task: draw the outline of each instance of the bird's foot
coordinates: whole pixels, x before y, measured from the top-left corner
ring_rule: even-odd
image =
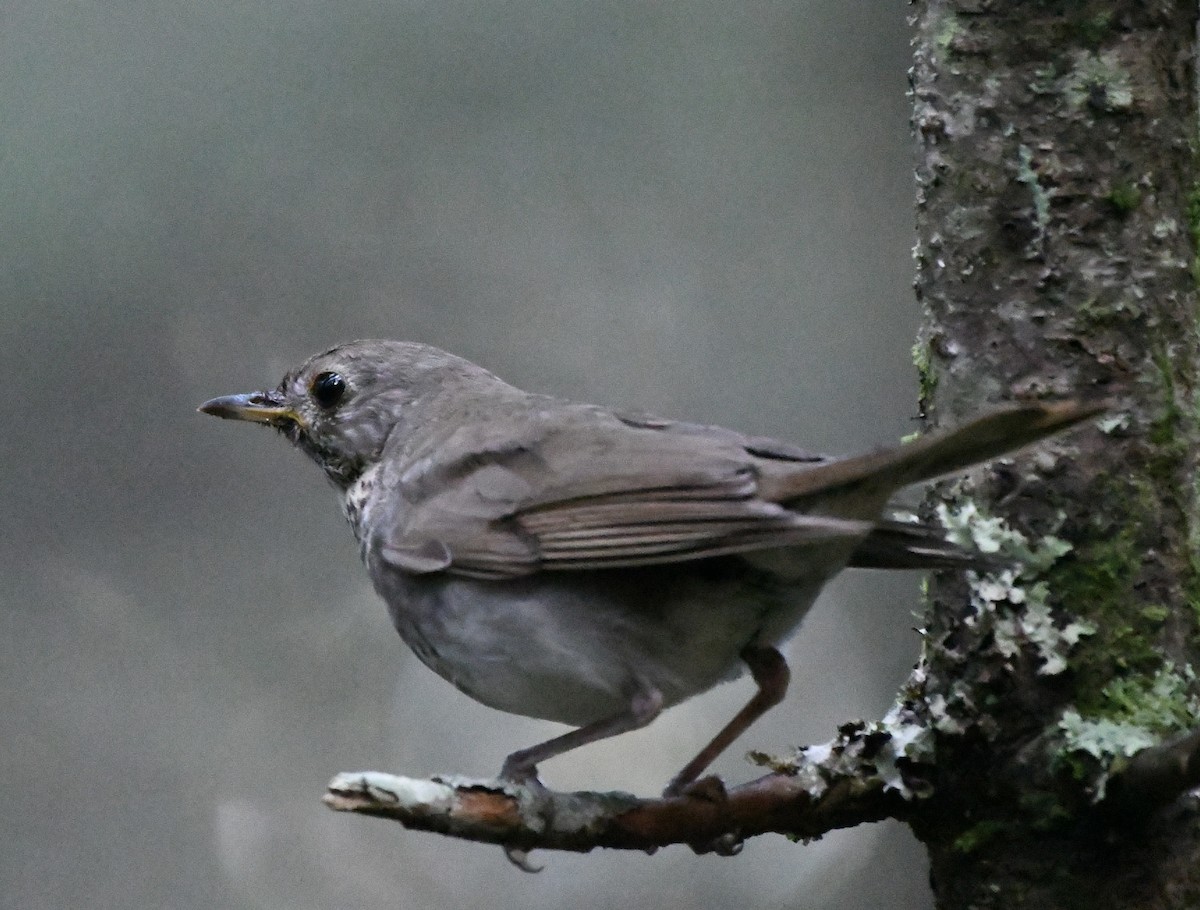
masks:
[[[524,788],[535,794],[541,794],[546,792],[546,788],[539,778],[536,765],[521,761],[518,752],[505,760],[499,773],[498,780],[519,787]]]

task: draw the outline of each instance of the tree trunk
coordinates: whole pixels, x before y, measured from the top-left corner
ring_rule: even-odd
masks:
[[[917,4],[913,119],[919,147],[917,287],[928,315],[916,351],[924,411],[933,423],[957,424],[999,398],[1104,394],[1116,405],[1101,427],[978,472],[947,490],[943,516],[962,533],[1024,557],[1045,572],[980,580],[947,575],[932,582],[924,693],[939,731],[932,796],[910,821],[930,851],[935,898],[941,908],[1194,908],[1200,906],[1200,815],[1195,798],[1181,799],[1120,771],[1131,755],[1200,723],[1195,667],[1200,653],[1200,491],[1197,486],[1197,338],[1195,238],[1200,230],[1200,192],[1196,182],[1195,2],[1017,2],[1002,0],[925,0]]]

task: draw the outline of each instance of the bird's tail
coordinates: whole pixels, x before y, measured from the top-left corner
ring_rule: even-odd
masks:
[[[934,432],[892,449],[838,460],[772,479],[769,497],[776,502],[787,502],[811,496],[822,497],[860,485],[867,494],[875,493],[887,497],[892,492],[909,485],[959,471],[1016,450],[1104,412],[1110,407],[1108,401],[1068,400],[1056,402],[1034,402],[1015,404],[992,412],[954,429]]]

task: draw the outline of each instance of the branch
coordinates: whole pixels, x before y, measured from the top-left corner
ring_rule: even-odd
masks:
[[[684,797],[643,799],[626,793],[554,792],[535,785],[444,777],[413,779],[377,772],[342,773],[332,780],[323,801],[333,809],[392,819],[410,828],[504,846],[512,852],[538,848],[585,852],[598,847],[652,851],[670,844],[687,844],[698,852],[735,853],[745,838],[773,832],[799,838],[816,838],[829,831],[866,822],[908,817],[915,802],[931,792],[915,756],[931,744],[931,735],[905,707],[897,707],[881,722],[869,725],[859,722],[844,725],[833,742],[799,750],[794,758],[779,762],[756,755],[758,762],[773,764],[775,772],[727,791],[714,777],[703,780]]]
[[[1132,757],[1127,765],[1110,779],[1107,790],[1107,801],[1124,813],[1144,816],[1172,802],[1185,792],[1200,785],[1200,728],[1165,742],[1142,750]]]

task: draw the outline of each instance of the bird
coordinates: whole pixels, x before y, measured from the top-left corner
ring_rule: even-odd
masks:
[[[1105,404],[1085,399],[1011,402],[956,429],[931,432],[897,446],[852,457],[830,457],[773,439],[522,391],[468,360],[416,341],[357,340],[315,355],[269,390],[213,398],[198,408],[203,414],[272,426],[318,464],[339,494],[368,572],[400,636],[421,661],[470,697],[497,710],[568,724],[570,731],[509,754],[499,771],[501,780],[541,788],[538,765],[573,749],[646,726],[664,710],[748,672],[757,688],[750,700],[665,787],[665,797],[687,796],[714,759],[787,693],[790,671],[781,650],[829,580],[847,567],[955,569],[978,567],[983,556],[950,542],[939,527],[899,519],[888,512],[889,500],[899,490],[1012,452],[1103,412]]]

